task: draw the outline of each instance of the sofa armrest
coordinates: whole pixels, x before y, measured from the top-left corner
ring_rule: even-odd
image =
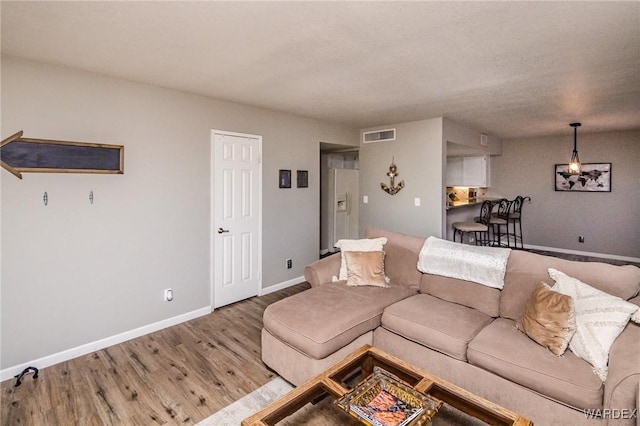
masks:
[[[310,283],[312,287],[332,282],[332,276],[338,276],[340,271],[341,259],[340,253],[339,252],[316,261],[305,267],[304,274],[306,280]]]
[[[608,376],[604,386],[604,393],[603,408],[614,410],[622,415],[635,413],[636,418],[618,419],[610,419],[609,424],[622,424],[637,425],[637,411],[639,402],[640,382],[640,325],[630,322],[618,337],[612,346],[609,356]],[[636,300],[630,300],[636,304],[640,299]]]

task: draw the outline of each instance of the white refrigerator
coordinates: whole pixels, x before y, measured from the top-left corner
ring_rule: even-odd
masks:
[[[329,204],[331,207],[331,213],[333,217],[329,218],[330,238],[330,249],[339,239],[355,239],[359,238],[359,170],[355,169],[329,169]]]

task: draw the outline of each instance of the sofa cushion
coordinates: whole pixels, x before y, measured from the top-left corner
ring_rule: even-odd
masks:
[[[513,249],[509,257],[505,278],[505,282],[500,301],[500,316],[514,320],[520,319],[533,290],[541,280],[551,285],[553,281],[549,278],[548,269],[554,268],[591,285],[600,290],[626,300],[635,296],[640,289],[640,268],[630,265],[619,266],[595,262],[588,262],[572,261]]]
[[[264,328],[280,340],[315,359],[322,359],[346,345],[361,335],[378,327],[384,308],[400,300],[416,294],[417,290],[393,284],[386,288],[365,286],[355,287],[346,286],[344,280],[339,282],[318,286],[279,301],[268,306],[264,312],[263,321]]]
[[[385,309],[382,319],[382,326],[387,329],[406,338],[460,360],[466,361],[467,346],[480,330],[492,321],[491,317],[483,313],[465,306],[442,300],[428,294],[418,294],[394,304]]]
[[[373,228],[366,229],[366,238],[377,238],[384,237],[388,240],[384,247],[385,255],[385,273],[389,278],[391,283],[413,287],[417,289],[420,285],[422,274],[417,268],[418,258],[419,253],[426,239],[424,238]]]
[[[545,348],[537,344],[516,329],[514,321],[498,318],[478,333],[469,345],[467,356],[470,363],[530,389],[548,397],[579,409],[595,409],[602,408],[604,383],[592,372],[591,365],[578,357],[568,349],[562,357],[556,357]]]
[[[500,290],[471,282],[443,276],[428,274],[423,274],[420,286],[420,291],[437,297],[441,299],[473,308],[492,317],[499,317],[499,312]]]

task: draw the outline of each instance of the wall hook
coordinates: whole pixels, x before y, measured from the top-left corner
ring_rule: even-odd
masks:
[[[45,191],[43,195],[43,202],[46,207],[48,204],[48,195],[46,191]]]
[[[94,198],[94,196],[93,191],[90,191],[89,198],[90,204],[93,204]]]

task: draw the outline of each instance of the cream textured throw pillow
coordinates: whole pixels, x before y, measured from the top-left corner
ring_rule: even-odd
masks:
[[[551,268],[547,271],[556,284],[550,289],[573,297],[576,316],[576,332],[570,342],[569,347],[571,351],[591,364],[594,371],[602,381],[606,381],[609,352],[615,340],[625,327],[630,318],[636,322],[640,322],[639,307],[620,298],[603,292],[557,270]]]
[[[347,268],[345,258],[345,252],[350,251],[358,251],[362,252],[371,251],[383,251],[383,247],[387,241],[387,237],[381,237],[379,238],[354,240],[345,239],[339,240],[335,245],[336,248],[340,248],[341,252],[341,265],[338,280],[347,280]]]
[[[532,294],[525,308],[523,315],[516,323],[516,327],[537,343],[548,349],[556,356],[564,354],[576,330],[574,305],[572,297],[552,290],[546,283],[540,282]]]
[[[385,277],[384,270],[384,263],[385,253],[381,251],[359,252],[353,251],[345,252],[345,258],[347,266],[347,286],[367,286],[388,287]]]

